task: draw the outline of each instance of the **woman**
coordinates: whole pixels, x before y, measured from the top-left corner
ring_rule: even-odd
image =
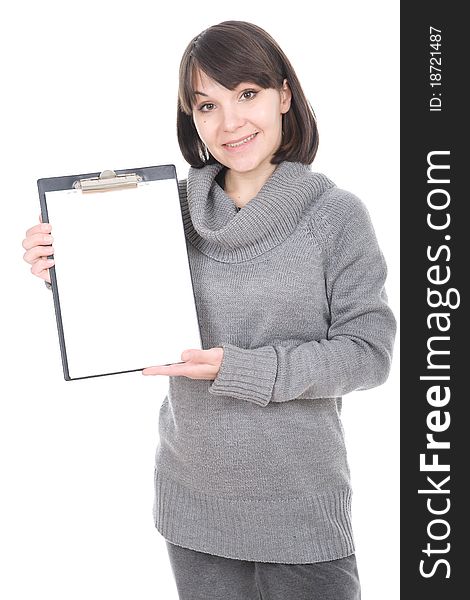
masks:
[[[227,21],[207,29],[189,43],[181,61],[177,124],[178,139],[183,156],[191,166],[187,180],[179,182],[181,207],[203,348],[184,350],[181,364],[143,369],[143,375],[169,375],[169,390],[160,409],[155,475],[154,524],[164,537],[181,599],[350,600],[361,598],[351,523],[351,485],[340,415],[342,394],[381,385],[389,376],[396,326],[384,288],[387,268],[365,206],[356,196],[339,188],[324,175],[310,170],[319,144],[315,118],[291,65],[275,41],[262,29],[247,22]],[[29,229],[23,244],[33,274],[50,282],[46,257],[53,253],[52,238],[42,239],[51,227],[39,224]]]

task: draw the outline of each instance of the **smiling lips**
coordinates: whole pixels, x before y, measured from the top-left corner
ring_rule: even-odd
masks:
[[[228,148],[237,148],[248,143],[254,139],[258,132],[256,132],[247,137],[235,142],[228,143],[224,144],[223,145]]]

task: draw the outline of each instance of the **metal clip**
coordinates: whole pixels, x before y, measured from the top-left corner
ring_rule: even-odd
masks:
[[[73,187],[76,189],[81,189],[83,193],[92,192],[97,192],[134,187],[137,187],[138,183],[142,181],[142,177],[133,173],[118,175],[112,170],[105,170],[97,177],[78,180],[73,183]]]

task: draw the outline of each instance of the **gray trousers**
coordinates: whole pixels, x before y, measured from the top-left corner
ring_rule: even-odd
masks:
[[[357,566],[354,554],[344,558],[319,563],[295,564],[255,562],[226,558],[184,548],[166,541],[168,553],[180,600],[360,600],[361,596]]]

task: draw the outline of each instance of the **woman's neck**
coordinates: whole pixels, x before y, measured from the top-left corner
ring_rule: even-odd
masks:
[[[261,171],[242,173],[227,169],[225,175],[224,191],[234,202],[237,207],[244,207],[251,199],[255,197],[275,170],[278,165],[269,164]]]

